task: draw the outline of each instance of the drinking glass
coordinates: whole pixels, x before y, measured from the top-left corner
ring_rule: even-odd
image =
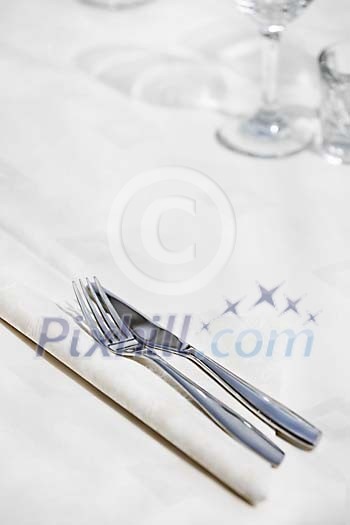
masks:
[[[323,94],[320,112],[322,139],[322,151],[327,160],[334,164],[341,164],[350,163],[350,42],[344,42],[332,46],[325,50],[320,54],[319,61]]]
[[[249,116],[232,117],[226,126],[218,131],[217,137],[221,144],[234,151],[254,157],[269,158],[278,158],[292,155],[305,149],[311,142],[313,133],[309,118],[302,114],[294,113],[280,107],[277,96],[277,81],[279,52],[281,36],[287,25],[295,18],[310,4],[312,0],[236,0],[239,9],[254,18],[258,25],[263,46],[262,69],[261,81],[262,85],[262,95],[260,107],[253,115]]]
[[[82,2],[91,5],[99,7],[109,8],[113,9],[126,8],[135,6],[143,4],[153,0],[79,0]]]

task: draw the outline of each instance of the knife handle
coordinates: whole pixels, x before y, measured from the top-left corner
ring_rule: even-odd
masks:
[[[147,352],[141,355],[150,359],[154,362],[179,385],[202,410],[219,426],[231,437],[237,440],[269,462],[272,466],[277,467],[282,461],[284,457],[284,452],[271,441],[266,436],[247,421],[213,396],[204,389],[185,376],[152,350],[147,349]]]
[[[191,359],[227,391],[253,413],[271,427],[275,429],[277,435],[285,439],[295,445],[308,450],[313,449],[321,437],[321,433],[318,429],[301,417],[282,404],[267,395],[202,353],[192,347],[187,355]]]

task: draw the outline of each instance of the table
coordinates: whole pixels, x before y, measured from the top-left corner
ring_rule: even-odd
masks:
[[[210,338],[197,323],[214,319],[225,307],[225,299],[244,298],[248,325],[240,325],[234,316],[214,323],[215,331],[230,326],[238,336],[244,328],[258,328],[264,336],[276,328],[303,327],[304,316],[321,311],[313,330],[312,354],[306,359],[299,348],[288,358],[278,352],[267,358],[265,350],[247,360],[232,352],[229,357],[241,373],[269,387],[271,393],[284,398],[324,430],[323,441],[314,453],[306,454],[283,443],[287,455],[285,464],[275,476],[269,499],[256,508],[249,506],[121,409],[83,383],[53,359],[35,359],[33,346],[1,323],[1,426],[0,515],[2,524],[112,524],[159,523],[208,524],[217,521],[285,525],[348,525],[350,513],[348,452],[350,436],[347,325],[350,302],[349,193],[349,169],[330,166],[310,151],[284,161],[259,161],[234,155],[218,146],[213,135],[223,116],[205,110],[156,108],[118,93],[81,69],[79,60],[89,51],[110,46],[169,48],[204,45],[207,26],[232,23],[232,32],[254,37],[254,27],[233,10],[230,0],[160,0],[134,10],[111,12],[90,8],[72,0],[13,0],[0,6],[0,67],[3,75],[0,87],[0,176],[10,181],[0,195],[2,208],[23,215],[23,234],[34,242],[39,231],[93,266],[97,274],[114,275],[121,295],[150,315],[177,312],[180,329],[184,313],[194,313],[196,321],[188,336],[209,349]],[[237,225],[237,239],[233,255],[218,277],[200,289],[184,296],[152,293],[126,277],[110,255],[105,235],[109,209],[121,189],[135,176],[149,169],[167,165],[187,166],[202,172],[222,188],[233,204]],[[344,0],[338,2],[335,10],[324,0],[319,0],[288,30],[288,41],[305,49],[311,65],[324,44],[348,36],[350,8]],[[258,297],[257,281],[269,287],[283,283],[278,300],[281,309],[286,296],[303,298],[302,321],[271,314],[266,306],[249,314],[249,307]],[[163,228],[171,242],[170,226],[180,218],[175,214]],[[46,224],[39,209],[50,210],[51,220]],[[138,261],[148,265],[147,256],[137,253]],[[10,264],[11,254],[3,253],[3,264]],[[288,97],[288,85],[282,91]]]

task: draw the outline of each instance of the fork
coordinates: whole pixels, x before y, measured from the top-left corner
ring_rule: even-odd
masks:
[[[81,279],[77,282],[73,282],[73,289],[85,321],[92,335],[97,342],[110,350],[114,354],[131,358],[145,358],[153,362],[175,382],[196,404],[207,416],[231,437],[235,439],[267,461],[274,467],[278,466],[284,458],[284,452],[260,431],[233,410],[175,368],[152,349],[139,343],[134,337],[128,327],[124,324],[108,298],[103,288],[95,276],[93,282],[86,278],[86,285]]]

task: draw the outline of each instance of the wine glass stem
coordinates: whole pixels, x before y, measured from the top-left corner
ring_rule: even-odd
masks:
[[[277,112],[278,106],[277,88],[278,80],[279,53],[280,49],[280,32],[272,32],[267,30],[261,32],[263,39],[262,68],[262,104],[261,111],[269,113],[273,113]]]

